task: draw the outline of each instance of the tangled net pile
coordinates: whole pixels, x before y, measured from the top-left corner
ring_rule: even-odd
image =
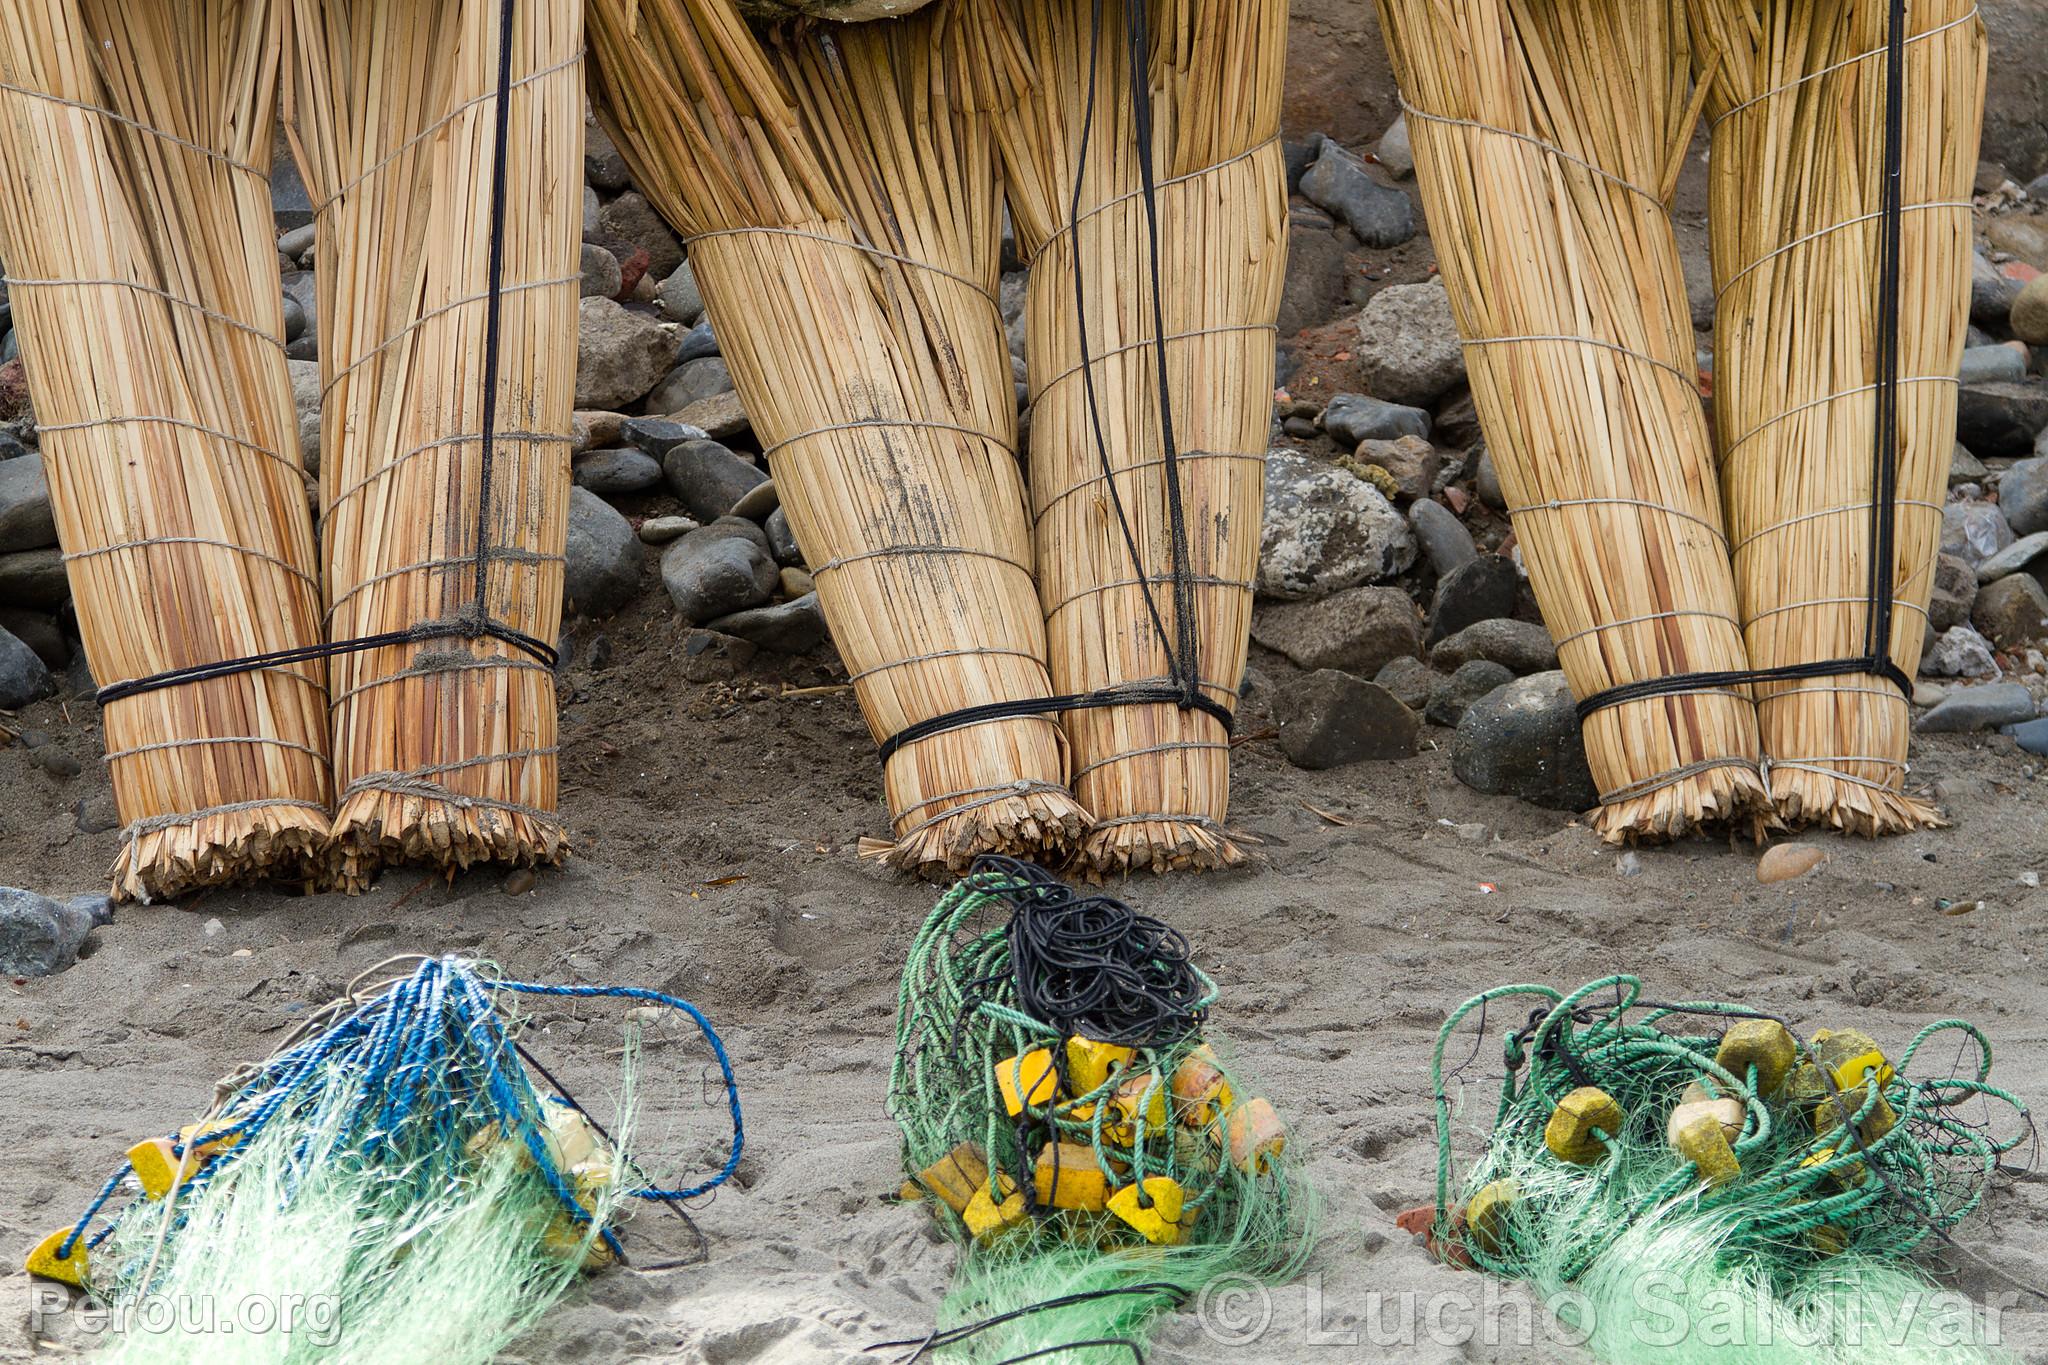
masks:
[[[1929,1238],[1941,1238],[1980,1206],[2002,1158],[2035,1136],[2026,1107],[1988,1080],[1993,1050],[1982,1032],[1959,1019],[1927,1025],[1895,1056],[1857,1029],[1822,1030],[1800,1044],[1780,1020],[1729,1004],[1644,1002],[1637,978],[1615,975],[1564,994],[1543,985],[1508,985],[1471,998],[1445,1021],[1433,1057],[1439,1148],[1434,1244],[1450,1256],[1534,1285],[1603,1357],[1623,1361],[1866,1362],[1880,1345],[1893,1362],[1999,1360],[1967,1300],[1939,1293],[1907,1260]],[[1519,997],[1541,1002],[1504,1044],[1505,1071],[1493,1130],[1477,1163],[1461,1174],[1452,1153],[1452,1107],[1444,1058],[1467,1018]],[[1915,1065],[1952,1041],[1957,1050],[1949,1075],[1921,1076]]]
[[[1217,988],[1193,963],[1182,935],[1106,896],[1081,894],[1032,866],[989,856],[943,898],[916,938],[903,979],[890,1105],[904,1138],[905,1198],[922,1199],[967,1248],[938,1330],[925,1339],[884,1345],[914,1347],[906,1361],[936,1349],[966,1360],[1053,1358],[1075,1363],[1139,1358],[1145,1323],[1225,1271],[1277,1279],[1291,1276],[1312,1245],[1316,1206],[1271,1104],[1250,1094],[1202,1035]]]
[[[625,1259],[614,1225],[632,1199],[673,1205],[721,1185],[737,1166],[742,1140],[736,1082],[721,1041],[693,1005],[660,993],[618,986],[558,986],[504,980],[463,959],[406,959],[372,970],[371,977],[411,962],[411,971],[363,985],[309,1016],[270,1058],[225,1077],[206,1116],[166,1138],[137,1144],[74,1226],[54,1233],[29,1257],[30,1271],[84,1286],[112,1309],[118,1326],[104,1354],[122,1362],[482,1362],[493,1358],[556,1300],[580,1271]],[[554,1081],[521,1043],[519,1022],[500,1016],[513,1000],[536,996],[622,999],[675,1009],[697,1025],[723,1073],[733,1137],[723,1169],[689,1189],[652,1188],[627,1150],[636,1046],[629,1033],[617,1130],[609,1132],[565,1093],[542,1093],[528,1068]],[[150,1302],[208,1306],[211,1322],[185,1317],[165,1325],[136,1310]]]

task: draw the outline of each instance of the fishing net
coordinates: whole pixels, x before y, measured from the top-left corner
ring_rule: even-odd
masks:
[[[1968,1301],[1940,1293],[1909,1258],[1930,1239],[1940,1240],[1981,1205],[2000,1159],[2034,1137],[2021,1101],[1990,1083],[1991,1043],[1975,1026],[1953,1018],[1926,1026],[1894,1057],[1858,1029],[1821,1030],[1801,1044],[1780,1020],[1728,1004],[1645,1002],[1637,978],[1611,975],[1566,995],[1542,985],[1506,986],[1471,998],[1446,1020],[1433,1059],[1440,1154],[1433,1242],[1446,1256],[1532,1285],[1609,1360],[1793,1362],[1864,1360],[1880,1344],[1898,1361],[2002,1360]],[[1497,1001],[1537,1000],[1526,1024],[1507,1035],[1497,1116],[1479,1159],[1462,1170],[1453,1155],[1451,1090],[1472,1060],[1445,1073],[1445,1057],[1475,1014],[1481,1039]],[[1952,1046],[1953,1062],[1944,1074],[1918,1065]]]
[[[1312,1246],[1317,1204],[1272,1105],[1249,1089],[1206,1027],[1217,988],[1193,963],[1180,933],[1105,896],[1081,894],[1032,866],[985,857],[940,902],[916,938],[903,979],[890,1100],[904,1139],[905,1199],[923,1200],[966,1251],[933,1335],[901,1344],[963,1360],[1020,1359],[1051,1351],[1062,1361],[1129,1360],[1139,1350],[1147,1322],[1225,1272],[1279,1280],[1292,1276]]]
[[[625,1260],[619,1228],[641,1200],[672,1206],[720,1186],[737,1166],[741,1145],[739,1098],[724,1048],[702,1015],[681,999],[621,986],[553,986],[503,980],[480,964],[448,958],[411,960],[403,974],[361,986],[311,1016],[271,1057],[224,1078],[206,1115],[165,1138],[138,1143],[74,1226],[52,1233],[29,1257],[30,1272],[85,1287],[112,1312],[106,1359],[124,1362],[487,1362],[563,1295],[579,1273]],[[570,1097],[522,1041],[516,1002],[533,997],[621,999],[679,1011],[700,1029],[723,1078],[733,1135],[722,1170],[684,1190],[656,1188],[636,1156],[633,1129],[637,1036],[629,1030],[612,1126]]]

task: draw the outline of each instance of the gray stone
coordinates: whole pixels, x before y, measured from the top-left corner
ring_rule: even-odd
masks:
[[[623,273],[618,259],[603,247],[587,242],[581,245],[581,297],[615,298],[623,291]]]
[[[706,523],[727,514],[749,490],[766,481],[768,476],[753,463],[713,440],[687,440],[670,448],[663,460],[663,469],[669,488],[690,515]]]
[[[1519,592],[1519,576],[1510,560],[1494,553],[1476,557],[1439,580],[1429,613],[1429,629],[1424,643],[1433,647],[1479,623],[1512,615]]]
[[[1419,499],[1408,508],[1407,516],[1425,557],[1439,577],[1446,575],[1479,556],[1476,544],[1460,518],[1446,506],[1432,499]]]
[[[314,271],[294,270],[283,273],[280,278],[283,296],[298,305],[305,323],[299,336],[291,339],[300,341],[313,340],[318,326],[318,299],[317,276]]]
[[[2021,284],[2005,275],[1980,251],[1974,255],[1972,265],[1971,320],[1986,328],[1999,328],[2008,324],[2010,311],[2021,290]]]
[[[670,372],[676,352],[676,328],[646,312],[631,310],[610,298],[583,298],[580,307],[575,407],[621,410],[637,402]]]
[[[655,414],[679,412],[696,402],[733,391],[733,380],[725,361],[716,355],[693,360],[678,366],[648,395],[643,404],[646,412]]]
[[[793,655],[807,653],[825,640],[828,634],[825,620],[816,592],[786,602],[747,610],[710,622],[710,629],[748,641],[770,652]]]
[[[759,650],[752,642],[704,629],[688,629],[681,642],[681,672],[685,681],[698,684],[730,680],[741,675]]]
[[[1975,577],[1979,583],[1989,583],[2026,568],[2048,551],[2048,531],[2039,531],[2019,538],[1977,566]]]
[[[1967,447],[1958,442],[1954,446],[1947,485],[1952,489],[1964,483],[1982,483],[1988,475],[1987,469]]]
[[[675,359],[680,364],[720,354],[719,344],[708,318],[698,322],[685,333],[679,342]]]
[[[288,295],[284,295],[281,300],[281,314],[285,339],[288,343],[298,340],[308,333],[308,320],[304,310],[295,299]]]
[[[770,541],[763,527],[747,519],[728,515],[720,517],[693,533],[703,540],[722,538],[737,538],[772,556]]]
[[[1514,680],[1514,674],[1504,666],[1484,660],[1473,660],[1459,666],[1455,672],[1437,684],[1427,704],[1425,717],[1431,724],[1455,728],[1471,706]]]
[[[2048,638],[2048,594],[2034,578],[2025,574],[2012,574],[1981,587],[1973,607],[1971,619],[1978,631],[2000,648],[2013,649]]]
[[[70,642],[54,618],[48,614],[7,606],[0,606],[0,629],[12,634],[31,649],[47,668],[57,672],[67,666],[71,658]]]
[[[1360,160],[1326,138],[1316,160],[1303,175],[1300,188],[1304,197],[1348,225],[1362,244],[1379,250],[1400,245],[1416,236],[1417,224],[1413,204],[1403,191],[1379,184],[1368,174]]]
[[[2024,685],[2015,682],[1982,686],[1955,688],[1947,697],[1918,719],[1914,728],[1923,733],[1958,733],[1995,730],[2002,726],[2033,720],[2036,713],[2035,701]]]
[[[586,185],[583,191],[582,237],[586,239],[601,234],[603,230],[601,221],[603,201],[594,188]]]
[[[8,630],[0,629],[0,709],[18,709],[55,692],[55,685],[45,663],[31,647]]]
[[[1387,689],[1336,669],[1313,671],[1282,692],[1273,706],[1281,750],[1295,766],[1312,770],[1328,769],[1362,761],[1399,759],[1412,756],[1417,750],[1420,720]]]
[[[1359,316],[1356,356],[1374,396],[1421,409],[1430,407],[1465,381],[1466,371],[1463,349],[1445,289],[1436,283],[1386,286],[1373,296]]]
[[[1251,635],[1259,644],[1282,653],[1298,666],[1310,670],[1335,669],[1372,679],[1393,658],[1419,656],[1423,640],[1415,606],[1403,591],[1394,587],[1356,587],[1317,600],[1266,604],[1255,611]]]
[[[1329,323],[1346,309],[1348,287],[1353,271],[1349,254],[1337,233],[1326,226],[1290,222],[1288,261],[1277,325],[1279,336],[1290,337],[1305,329]]]
[[[1372,680],[1385,688],[1410,710],[1420,713],[1427,703],[1441,677],[1419,658],[1404,656],[1389,661]]]
[[[1989,643],[1970,626],[1958,625],[1938,634],[1924,653],[1921,672],[1941,677],[1968,677],[1979,678],[1996,676],[1999,671]]]
[[[789,522],[786,509],[779,507],[765,519],[764,528],[769,540],[772,554],[778,564],[785,566],[803,566],[805,560]]]
[[[575,484],[601,496],[614,497],[643,493],[660,485],[663,477],[662,465],[642,450],[631,448],[590,451],[574,458],[571,475]]]
[[[707,527],[674,541],[662,555],[661,570],[664,585],[679,614],[691,624],[702,625],[767,603],[778,581],[778,570],[767,552],[741,535],[716,534],[717,527]]]
[[[1983,222],[1983,236],[1991,247],[2015,257],[2038,270],[2048,270],[2048,215],[2022,211],[1991,216]]]
[[[0,554],[0,602],[29,609],[51,611],[61,607],[70,600],[68,580],[59,550],[54,547]]]
[[[737,392],[727,392],[700,400],[672,414],[675,419],[701,427],[715,440],[724,441],[747,435],[751,430],[751,425]]]
[[[2026,358],[2022,350],[2013,346],[2000,344],[1987,346],[1971,346],[1963,351],[1958,374],[1963,384],[2020,381],[2026,375]]]
[[[619,434],[626,441],[658,459],[664,459],[669,451],[685,441],[710,439],[704,430],[663,416],[626,418],[619,426]]]
[[[1258,591],[1262,596],[1283,600],[1298,600],[1396,576],[1412,566],[1419,550],[1407,522],[1379,492],[1347,472],[1290,450],[1273,450],[1268,458]]]
[[[619,610],[637,594],[644,557],[643,548],[627,518],[587,488],[573,487],[570,493],[564,586],[565,601],[573,611],[590,616],[607,616]]]
[[[2024,536],[2048,530],[2048,459],[2037,455],[2017,462],[2003,474],[1999,486],[1999,507],[2004,519],[2014,533]]]
[[[572,454],[582,454],[593,450],[615,448],[626,440],[623,429],[626,418],[624,414],[594,409],[579,409],[572,412]]]
[[[2019,456],[2028,454],[2037,434],[2048,426],[2048,378],[2031,377],[2018,382],[1992,382],[1963,385],[1958,392],[1957,437],[1983,457]]]
[[[668,318],[687,327],[694,326],[703,316],[704,306],[700,290],[695,279],[693,266],[686,260],[663,280],[659,288],[661,307]]]
[[[323,394],[321,368],[318,362],[288,359],[287,364],[296,411],[301,453],[308,473],[318,473],[322,451],[322,402]]]
[[[2009,316],[2011,329],[2020,341],[2033,345],[2048,345],[2048,273],[2038,276],[2023,287],[2012,305]]]
[[[0,887],[0,975],[15,977],[45,977],[69,969],[86,952],[88,940],[94,929],[113,921],[111,902],[104,894],[82,894],[61,902],[16,888]]]
[[[2010,545],[2016,537],[2000,507],[1986,502],[1957,501],[1948,503],[1943,510],[1942,553],[1953,555],[1974,567]]]
[[[2048,757],[2048,716],[2005,728],[2005,732],[2013,737],[2025,752]]]
[[[744,492],[728,511],[728,515],[756,522],[764,522],[769,515],[780,507],[779,492],[771,476]]]
[[[1966,561],[1952,555],[1942,554],[1937,560],[1928,616],[1929,623],[1938,632],[1967,622],[1978,591],[1979,576]]]
[[[1354,455],[1356,462],[1382,470],[1394,483],[1398,500],[1408,503],[1427,498],[1434,488],[1442,467],[1442,457],[1428,441],[1412,436],[1403,436],[1393,440],[1368,440],[1360,443]]]
[[[294,229],[313,222],[313,204],[293,156],[283,139],[276,142],[270,181],[274,220],[281,231]]]
[[[665,222],[640,193],[629,190],[603,206],[600,215],[600,225],[603,232],[648,252],[647,272],[657,280],[666,279],[685,259],[682,247]]]
[[[1470,660],[1481,659],[1501,664],[1519,676],[1544,672],[1558,668],[1557,653],[1549,632],[1541,624],[1507,619],[1488,619],[1468,626],[1435,646],[1431,654],[1431,665],[1442,671],[1454,670]]]
[[[679,515],[646,518],[641,523],[637,533],[643,543],[651,545],[665,545],[698,528],[700,524],[691,518]]]
[[[1506,510],[1506,500],[1489,450],[1482,450],[1475,468],[1475,492],[1483,504],[1497,511]]]
[[[1375,150],[1376,160],[1397,180],[1407,179],[1414,173],[1414,163],[1405,114],[1398,116],[1382,136]]]
[[[1365,440],[1392,440],[1408,434],[1427,440],[1431,433],[1431,417],[1426,411],[1368,396],[1348,393],[1334,396],[1322,414],[1323,428],[1343,447],[1354,449]]]
[[[630,188],[630,171],[624,158],[601,125],[593,120],[586,123],[586,137],[584,154],[586,183],[599,189],[615,193]]]
[[[1561,670],[1517,679],[1470,705],[1459,724],[1452,748],[1453,771],[1460,781],[1483,793],[1512,796],[1547,808],[1580,811],[1598,803],[1598,792],[1590,773],[1572,692]]]
[[[785,599],[794,600],[811,595],[816,591],[815,580],[807,569],[795,567],[782,567],[779,572],[778,591]]]
[[[40,549],[57,544],[57,534],[42,459],[31,457],[0,461],[0,552]]]

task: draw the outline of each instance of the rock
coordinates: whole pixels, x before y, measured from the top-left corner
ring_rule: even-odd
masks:
[[[66,970],[87,953],[87,942],[94,928],[113,921],[111,902],[104,894],[82,894],[60,903],[24,890],[0,886],[0,975],[15,977],[45,977]]]
[[[1403,436],[1393,441],[1369,440],[1360,443],[1353,458],[1361,464],[1384,471],[1394,484],[1397,500],[1404,502],[1426,499],[1433,490],[1442,466],[1441,455],[1425,440],[1412,436]]]
[[[1914,729],[1923,733],[1960,733],[1995,730],[2002,726],[2030,721],[2037,714],[2034,700],[2024,685],[2016,682],[1981,686],[1956,688],[1942,701],[1918,719]]]
[[[608,616],[627,604],[637,593],[645,553],[631,525],[624,516],[588,488],[574,487],[570,493],[564,586],[565,601],[573,611],[590,616]]]
[[[663,460],[663,469],[669,488],[692,516],[705,523],[727,514],[749,490],[767,481],[768,476],[750,461],[711,439],[684,441],[669,450]]]
[[[1821,849],[1812,845],[1792,844],[1780,844],[1770,848],[1760,858],[1756,867],[1756,878],[1759,883],[1774,884],[1796,879],[1811,872],[1827,860],[1827,854]]]
[[[2048,215],[2020,212],[1992,216],[1984,222],[1983,237],[1991,247],[2015,257],[2038,270],[2048,270]]]
[[[704,306],[700,291],[695,279],[693,266],[686,260],[663,280],[659,288],[661,307],[668,318],[687,327],[694,326],[703,316]]]
[[[1972,271],[1971,319],[1982,326],[1994,328],[2008,324],[2010,311],[2021,290],[2021,285],[2004,274],[1979,251],[1973,258]]]
[[[57,610],[70,600],[68,580],[59,550],[54,547],[0,554],[0,601],[13,606],[46,611]]]
[[[1507,619],[1487,619],[1466,627],[1435,645],[1430,657],[1432,665],[1441,671],[1453,670],[1472,660],[1481,659],[1500,664],[1519,676],[1545,672],[1558,668],[1557,653],[1548,630],[1539,624]]]
[[[643,451],[631,448],[590,451],[574,458],[571,475],[575,484],[601,496],[614,497],[643,493],[660,485],[663,477],[662,465]]]
[[[2015,382],[1994,382],[1963,385],[1959,391],[1957,419],[1957,437],[1979,455],[1987,457],[2018,456],[2028,453],[2038,432],[2048,427],[2048,378],[2035,377]]]
[[[1251,637],[1260,644],[1283,654],[1300,667],[1309,670],[1335,669],[1370,679],[1394,658],[1419,656],[1422,643],[1421,628],[1413,602],[1399,588],[1357,586],[1317,600],[1264,605],[1255,611]]]
[[[32,763],[56,779],[67,780],[79,776],[82,771],[82,765],[79,760],[42,736],[44,742],[30,746],[28,756]]]
[[[1275,450],[1268,455],[1264,523],[1258,583],[1260,595],[1281,600],[1296,600],[1394,577],[1413,565],[1418,549],[1409,525],[1378,491],[1341,469],[1288,450]]]
[[[2048,756],[2048,716],[2040,719],[2006,727],[2004,732],[2013,737],[2024,751],[2035,755]]]
[[[2009,345],[1999,344],[1986,346],[1970,346],[1963,351],[1959,368],[1959,378],[1963,384],[2002,382],[2016,382],[2024,379],[2026,372],[2026,357],[2022,349]]]
[[[740,675],[759,650],[752,642],[702,629],[689,629],[683,637],[681,668],[685,681],[698,684],[730,680]]]
[[[1412,756],[1417,750],[1420,727],[1418,718],[1386,689],[1339,670],[1325,669],[1308,674],[1276,699],[1274,710],[1281,750],[1295,766],[1318,771],[1367,760],[1399,759]]]
[[[1404,114],[1399,116],[1382,136],[1375,150],[1376,158],[1394,179],[1401,180],[1413,176],[1414,163]]]
[[[1929,622],[1936,631],[1944,631],[1956,625],[1967,622],[1978,591],[1979,576],[1966,561],[1955,556],[1942,554],[1937,559],[1928,617]]]
[[[815,580],[807,569],[795,567],[783,567],[780,571],[778,581],[778,592],[786,599],[793,600],[813,594],[816,589]]]
[[[34,650],[8,630],[0,629],[0,709],[18,709],[53,693],[56,688],[47,666]]]
[[[1329,323],[1344,311],[1352,272],[1349,255],[1338,235],[1328,227],[1290,222],[1288,262],[1277,325],[1279,336],[1290,337],[1305,329]]]
[[[2023,287],[2011,306],[2009,317],[2011,330],[2018,339],[2031,345],[2048,345],[2048,272],[2037,276]]]
[[[727,392],[693,403],[673,414],[676,420],[701,427],[714,439],[722,441],[744,436],[751,431],[751,425],[736,392]]]
[[[765,522],[768,515],[780,507],[779,493],[772,476],[743,493],[728,511],[728,515],[756,522]]]
[[[1940,633],[1926,652],[1921,667],[1921,672],[1943,677],[1994,677],[1999,671],[1989,643],[1970,626],[1959,625]]]
[[[802,566],[805,560],[788,520],[786,510],[779,507],[765,520],[764,528],[770,544],[771,552],[777,563],[784,566]]]
[[[1999,483],[1999,508],[2005,521],[2015,534],[2026,536],[2048,530],[2048,458],[2035,456],[2017,462],[2005,472]],[[2001,544],[1992,553],[2006,548]]]
[[[719,344],[709,318],[700,321],[683,335],[677,350],[676,363],[680,364],[720,354]]]
[[[1947,485],[1952,489],[1963,483],[1981,483],[1986,479],[1988,472],[1986,468],[1967,447],[1958,442],[1954,447]]]
[[[1442,680],[1432,693],[1424,717],[1432,724],[1448,727],[1457,727],[1469,707],[1514,680],[1514,674],[1503,666],[1484,660],[1473,660],[1462,665],[1449,677]]]
[[[2025,574],[2011,574],[1981,587],[1974,604],[1971,619],[1977,630],[2000,648],[2013,649],[2048,638],[2048,594],[2034,578]]]
[[[603,232],[601,220],[603,201],[594,188],[586,185],[583,191],[582,236],[586,240]]]
[[[39,457],[0,460],[0,552],[40,549],[57,544],[57,534],[42,462]]]
[[[686,516],[671,515],[645,519],[639,526],[638,535],[643,543],[653,545],[664,545],[700,527],[698,522]]]
[[[795,655],[806,653],[825,640],[828,634],[825,620],[817,595],[813,592],[790,601],[740,612],[711,622],[709,629],[748,641],[770,652]]]
[[[1478,459],[1475,472],[1475,491],[1481,502],[1493,510],[1501,511],[1506,509],[1506,500],[1489,450],[1482,450]]]
[[[615,298],[623,291],[623,276],[618,259],[601,246],[585,242],[581,247],[581,297]]]
[[[1317,158],[1302,177],[1300,189],[1304,197],[1348,225],[1362,244],[1379,250],[1400,245],[1416,236],[1417,226],[1413,204],[1405,193],[1373,181],[1360,160],[1326,138]]]
[[[699,401],[733,391],[733,380],[726,363],[721,357],[711,356],[693,360],[678,366],[648,395],[643,404],[644,410],[653,414],[678,412]]]
[[[2021,537],[1981,563],[1976,569],[1975,578],[1978,583],[1989,583],[2026,568],[2048,551],[2048,531],[2040,531]],[[1937,592],[1940,580],[1937,575]]]
[[[1910,704],[1917,708],[1927,709],[1937,705],[1947,697],[1949,689],[1945,686],[1920,679],[1915,682]]]
[[[0,606],[0,630],[10,633],[30,648],[46,667],[54,671],[63,669],[70,661],[72,652],[70,642],[53,617],[46,614],[8,606]]]
[[[1477,547],[1469,531],[1455,513],[1434,499],[1419,499],[1408,508],[1408,520],[1430,565],[1441,578],[1478,557]]]
[[[572,454],[581,454],[595,450],[616,448],[625,438],[623,431],[625,416],[619,413],[594,409],[579,409],[572,412]]]
[[[1562,671],[1551,671],[1515,680],[1470,705],[1458,726],[1452,749],[1453,772],[1464,784],[1487,794],[1507,795],[1552,809],[1585,810],[1598,802],[1598,791],[1590,774],[1574,700]]]
[[[1426,411],[1367,396],[1347,393],[1336,395],[1324,410],[1321,420],[1324,428],[1341,446],[1354,449],[1365,440],[1393,440],[1405,435],[1428,439],[1431,433],[1431,417]]]
[[[670,450],[685,441],[709,439],[707,433],[700,428],[663,417],[643,417],[626,418],[619,426],[620,437],[659,460],[664,459]]]
[[[1374,396],[1416,408],[1428,408],[1465,381],[1466,371],[1463,349],[1445,289],[1437,283],[1387,286],[1374,295],[1359,316],[1356,355]]]
[[[1479,622],[1512,616],[1519,592],[1519,576],[1511,562],[1497,554],[1478,556],[1439,580],[1429,613],[1429,628],[1424,642],[1432,648]]]
[[[765,550],[738,534],[717,534],[717,527],[707,527],[674,541],[662,555],[661,570],[664,585],[678,612],[691,624],[702,625],[767,603],[778,581],[778,570]]]
[[[640,193],[629,189],[604,206],[600,214],[600,225],[605,233],[618,237],[647,253],[648,260],[645,270],[657,279],[664,279],[674,272],[684,259],[683,249],[665,222]]]
[[[702,541],[720,538],[737,538],[772,556],[770,543],[763,527],[747,519],[723,515],[695,532]]]
[[[323,389],[320,364],[316,361],[288,359],[287,364],[296,412],[301,453],[307,472],[318,473],[322,449],[322,411]]]
[[[1976,501],[1949,502],[1943,509],[1942,553],[1952,555],[1974,567],[2010,545],[2015,538],[2014,532],[2000,506]]]
[[[1389,661],[1372,680],[1392,694],[1405,706],[1419,714],[1425,707],[1441,678],[1419,658],[1404,656]]]
[[[676,328],[645,312],[630,310],[611,298],[582,298],[580,305],[578,360],[575,400],[576,408],[625,409],[640,400],[671,371],[676,350]]]
[[[587,120],[584,156],[586,183],[611,194],[625,190],[631,186],[630,172],[626,162],[602,126],[596,120]]]

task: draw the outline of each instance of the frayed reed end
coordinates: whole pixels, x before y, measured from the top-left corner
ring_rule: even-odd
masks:
[[[1668,842],[1711,827],[1731,826],[1757,840],[1778,825],[1771,798],[1760,772],[1749,766],[1727,766],[1686,777],[1666,786],[1604,805],[1591,815],[1593,829],[1610,845]]]
[[[1251,859],[1236,837],[1212,821],[1193,816],[1125,817],[1098,825],[1083,843],[1068,871],[1094,883],[1147,871],[1157,874],[1186,871],[1204,872],[1228,870],[1246,865]]]
[[[207,888],[252,880],[316,882],[327,842],[329,820],[324,812],[300,805],[276,804],[212,815],[128,837],[110,871],[110,894],[116,902],[166,901]]]
[[[1801,768],[1773,767],[1770,773],[1771,796],[1781,828],[1822,827],[1861,837],[1879,837],[1948,827],[1949,821],[1937,807],[1902,792],[1844,775],[1819,772]]]
[[[324,870],[332,888],[354,896],[367,890],[385,868],[408,864],[437,867],[451,876],[480,864],[498,863],[514,867],[559,866],[571,852],[567,831],[559,821],[523,811],[501,811],[458,798],[443,800],[369,790],[346,801],[334,821]]]

